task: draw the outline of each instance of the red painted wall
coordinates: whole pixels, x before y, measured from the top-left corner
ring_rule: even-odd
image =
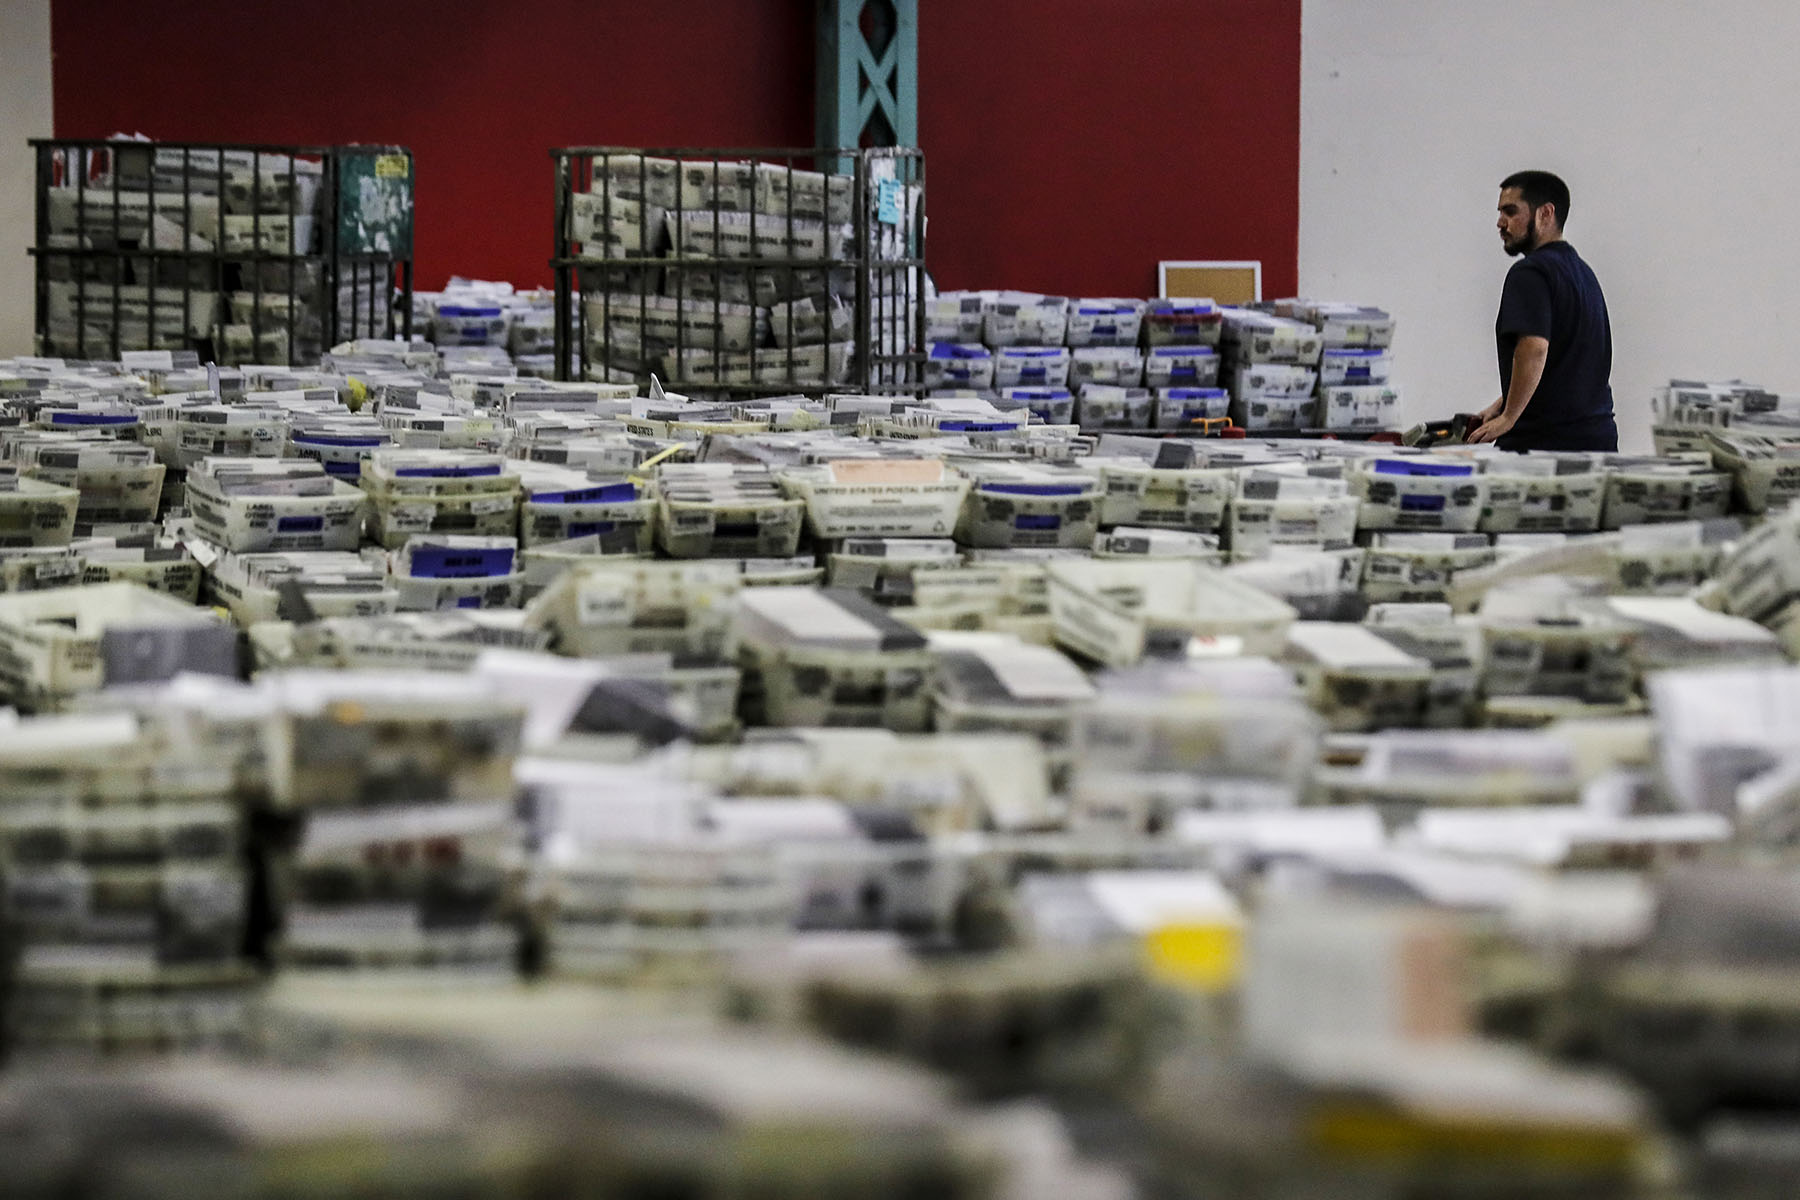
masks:
[[[121,130],[173,140],[291,142],[392,141],[412,146],[417,164],[417,285],[436,288],[452,271],[527,284],[549,282],[551,169],[546,149],[561,144],[809,146],[813,139],[813,0],[523,0],[262,0],[227,5],[216,0],[52,0],[56,134],[96,138]],[[928,157],[929,259],[941,286],[1015,286],[1071,294],[1150,294],[1157,258],[1262,258],[1267,294],[1293,291],[1297,250],[1300,0],[922,0],[920,136]]]
[[[921,0],[920,141],[927,153],[928,256],[941,287],[1013,287],[1071,295],[1153,295],[1160,259],[1261,259],[1265,296],[1290,295],[1297,284],[1301,0],[981,0],[953,4]]]

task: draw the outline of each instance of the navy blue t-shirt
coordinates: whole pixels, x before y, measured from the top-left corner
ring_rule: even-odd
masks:
[[[1586,450],[1617,450],[1617,437],[1610,384],[1612,347],[1607,307],[1597,277],[1567,241],[1556,241],[1540,247],[1517,261],[1507,273],[1495,328],[1502,396],[1510,387],[1514,350],[1521,335],[1548,338],[1547,359],[1541,382],[1515,425],[1498,443],[1504,449]]]

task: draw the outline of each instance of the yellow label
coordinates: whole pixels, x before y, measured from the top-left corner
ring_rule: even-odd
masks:
[[[361,723],[365,716],[365,711],[359,703],[349,700],[339,700],[329,704],[325,710],[328,718],[339,724],[352,725]]]
[[[406,178],[409,173],[409,161],[406,155],[381,155],[374,159],[374,175],[378,178]]]
[[[1238,927],[1223,925],[1194,925],[1172,924],[1157,929],[1146,935],[1144,944],[1152,973],[1166,982],[1209,991],[1222,990],[1237,983],[1241,964],[1242,932]]]
[[[1355,1103],[1327,1103],[1314,1112],[1307,1121],[1310,1144],[1323,1153],[1351,1158],[1398,1160],[1412,1159],[1505,1161],[1578,1170],[1621,1169],[1630,1163],[1637,1141],[1630,1129],[1589,1129],[1483,1123],[1476,1117],[1448,1117],[1430,1119]]]

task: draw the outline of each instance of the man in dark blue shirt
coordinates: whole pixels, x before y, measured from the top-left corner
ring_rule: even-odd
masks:
[[[1569,189],[1560,178],[1547,172],[1525,170],[1502,181],[1497,224],[1507,254],[1521,258],[1507,273],[1495,329],[1502,395],[1479,414],[1480,423],[1468,436],[1469,442],[1496,442],[1505,450],[1616,451],[1617,436],[1610,385],[1612,351],[1609,318],[1603,294],[1594,273],[1562,236],[1569,205]]]

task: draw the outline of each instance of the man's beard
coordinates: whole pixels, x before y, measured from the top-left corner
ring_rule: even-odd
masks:
[[[1503,241],[1503,247],[1509,256],[1518,256],[1529,253],[1538,247],[1538,237],[1534,223],[1528,226],[1523,236],[1517,240],[1508,239]]]

